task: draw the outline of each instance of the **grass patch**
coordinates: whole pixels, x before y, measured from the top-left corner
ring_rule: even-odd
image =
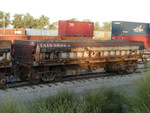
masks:
[[[130,99],[132,99],[133,108],[135,113],[149,113],[150,111],[150,76],[148,76],[149,74],[149,72],[148,72],[144,74],[142,79],[136,82],[138,83],[135,84],[135,87],[136,95]]]
[[[71,94],[70,92],[65,90],[65,91],[60,92],[55,96],[51,97],[53,96],[50,96],[46,98],[40,98],[33,103],[31,107],[29,107],[29,108],[31,112],[32,113],[74,113],[74,110],[76,106],[76,100],[74,95],[71,91]]]
[[[22,103],[15,101],[11,101],[10,97],[9,99],[8,97],[8,101],[0,106],[0,113],[30,113],[27,107],[28,106],[26,106]]]
[[[82,112],[80,113],[127,113],[128,108],[127,105],[128,107],[128,102],[125,94],[122,93],[122,91],[117,90],[113,88],[107,88],[105,89],[99,90],[94,92],[93,94],[89,93],[87,93],[84,97],[82,102],[80,106],[80,110],[78,110]]]
[[[28,105],[25,105],[21,103],[17,102],[12,102],[9,98],[7,103],[0,106],[0,113],[124,113],[126,110],[127,109],[126,104],[127,104],[125,95],[119,91],[112,88],[105,88],[107,89],[98,90],[92,93],[87,93],[82,97],[84,98],[80,99],[75,98],[75,96],[73,92],[70,92],[66,90],[64,91],[59,92],[56,96],[51,96],[44,98],[40,98],[36,100],[32,103]]]

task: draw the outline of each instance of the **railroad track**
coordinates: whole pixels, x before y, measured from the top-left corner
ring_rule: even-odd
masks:
[[[102,73],[95,73],[81,74],[70,76],[71,75],[67,76],[63,75],[61,79],[60,80],[56,80],[51,82],[45,82],[41,81],[40,83],[36,84],[30,83],[29,81],[23,82],[19,82],[9,83],[5,86],[6,87],[0,88],[4,90],[10,88],[16,88],[25,86],[32,87],[40,85],[55,84],[59,82],[63,83],[64,82],[77,80],[90,79],[90,78],[103,77],[110,76],[110,73],[100,72]],[[111,73],[111,75],[112,77],[112,74],[115,75],[115,73]]]
[[[72,75],[65,76],[67,75],[63,75],[61,79],[59,80],[54,81],[50,82],[43,82],[41,81],[40,83],[36,84],[30,83],[29,81],[21,82],[22,81],[9,83],[4,87],[0,88],[0,90],[6,90],[12,88],[10,89],[14,88],[27,87],[33,88],[37,86],[44,85],[48,85],[48,86],[53,84],[57,84],[59,82],[64,83],[68,81],[70,82],[73,81],[80,81],[90,79],[94,78],[92,79],[95,79],[101,77],[101,78],[105,78],[118,77],[118,76],[121,77],[125,75],[133,75],[130,73],[126,73],[122,75],[121,75],[117,73],[114,73],[110,72],[112,73],[100,72],[97,72],[93,73],[87,73],[75,75],[71,76]],[[146,66],[142,67],[139,67],[137,71],[133,73],[138,73],[150,71],[150,67],[148,66],[144,67]]]
[[[140,73],[150,71],[150,69],[148,66],[146,69],[140,67],[135,73],[129,74],[121,75],[114,73],[97,73],[89,75],[90,74],[87,75],[72,77],[71,76],[67,77],[63,77],[61,81],[55,81],[50,83],[50,82],[35,84],[28,84],[28,82],[21,82],[13,86],[8,87],[0,90],[0,99],[5,102],[11,99],[11,100],[25,102],[31,102],[35,99],[41,97],[45,97],[55,95],[59,93],[59,91],[65,90],[72,91],[76,94],[75,95],[79,97],[87,92],[91,92],[98,89],[106,87],[113,87],[126,90],[129,94],[131,93],[132,95],[133,89],[130,87],[139,80],[143,78],[143,74]]]

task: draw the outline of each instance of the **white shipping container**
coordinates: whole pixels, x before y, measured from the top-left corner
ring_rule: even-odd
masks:
[[[58,30],[54,30],[40,29],[27,29],[25,30],[26,34],[26,35],[35,36],[58,36]]]

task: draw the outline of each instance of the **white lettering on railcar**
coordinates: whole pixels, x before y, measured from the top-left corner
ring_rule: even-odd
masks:
[[[39,44],[41,48],[45,48],[54,47],[71,47],[71,45],[63,44],[55,43],[53,44],[49,43],[45,43],[43,44]]]
[[[142,27],[142,25],[138,26],[132,30],[134,30],[134,32],[143,32],[144,30]]]

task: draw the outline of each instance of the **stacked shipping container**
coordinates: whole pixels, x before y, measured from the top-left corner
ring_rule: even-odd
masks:
[[[26,35],[33,36],[58,36],[58,30],[54,30],[40,29],[27,29],[25,30],[26,34]]]
[[[25,30],[23,29],[0,29],[0,35],[25,35]]]
[[[76,36],[89,37],[93,37],[94,23],[92,22],[86,22],[72,21],[59,21],[58,26],[59,26],[58,31],[58,35],[61,36]]]
[[[143,41],[145,45],[145,48],[150,48],[150,23],[141,23],[133,22],[117,21],[113,21],[112,24],[112,34],[111,38],[114,39],[118,39],[118,38],[127,40],[136,41]]]

